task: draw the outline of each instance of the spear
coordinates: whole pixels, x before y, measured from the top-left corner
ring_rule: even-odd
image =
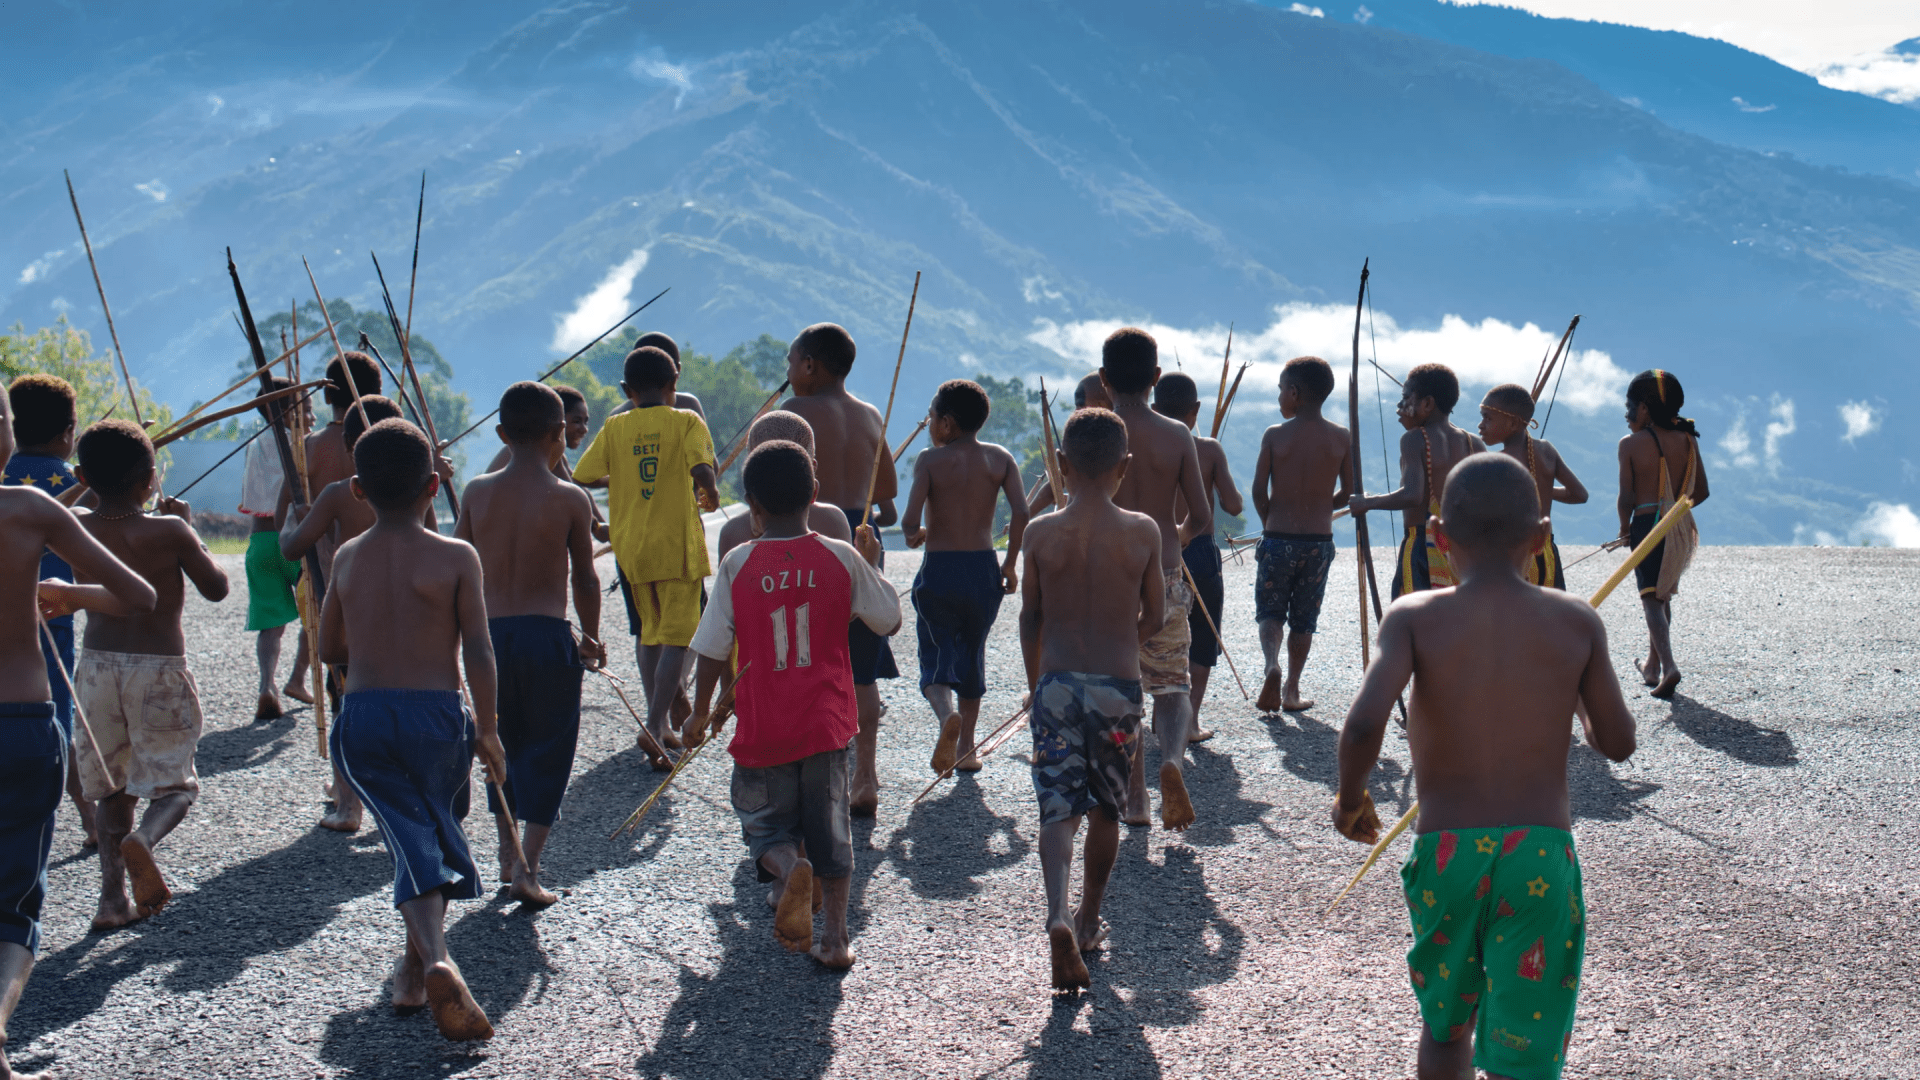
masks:
[[[1236,373],[1231,386],[1226,396],[1223,412],[1216,419],[1212,428],[1211,437],[1217,440],[1226,420],[1237,397],[1237,392],[1245,372],[1250,365],[1244,362]]]
[[[439,447],[435,423],[410,353],[409,336],[411,332],[402,330],[376,256],[372,258],[381,284],[383,299],[390,323],[400,347],[403,368],[411,380],[417,405],[415,411],[424,421],[426,432],[433,445]],[[453,519],[459,519],[459,503],[452,482],[443,487]],[[416,233],[415,268],[417,273],[417,253],[418,233]],[[424,177],[423,173],[422,201],[424,197]],[[401,395],[404,400],[404,387]],[[409,303],[411,308],[411,291]]]
[[[245,386],[256,381],[257,372],[251,370],[235,383],[202,403],[158,432],[153,433],[156,438],[189,422],[214,403],[230,395]],[[282,353],[269,362],[269,367],[274,367],[290,357],[298,349],[298,344],[292,349],[283,349]],[[326,331],[320,330],[300,345],[309,344]]]
[[[876,455],[864,512],[861,525],[865,527],[869,526],[879,476],[890,447],[887,432],[913,316],[921,274],[917,270],[901,344],[894,371],[887,406],[884,413],[881,435],[876,448]]]
[[[362,420],[363,428],[372,426],[367,419],[353,375],[351,365],[347,363],[344,350],[340,344],[334,324],[310,267],[303,255],[302,261],[315,296],[316,302],[325,320],[327,332],[334,346],[342,368],[343,374],[353,398],[353,408],[359,412]]]
[[[915,428],[893,453],[893,461],[897,464],[902,456],[917,438],[922,431],[926,429],[928,422],[924,417]]]
[[[538,377],[536,381],[544,382],[586,353],[590,349],[650,306],[668,291],[670,287],[663,290],[572,354]],[[475,430],[498,413],[498,407],[438,447],[442,451]]]
[[[151,440],[152,446],[156,450],[197,430],[225,419],[251,411],[273,402],[325,385],[326,379],[305,384],[289,386],[263,394],[242,403],[203,417],[191,423],[172,427],[165,433]]]
[[[1223,361],[1223,365],[1211,427],[1211,436],[1217,439],[1224,418],[1227,398],[1228,374],[1230,370],[1230,364],[1233,324],[1231,322]]]
[[[735,434],[728,444],[731,448],[725,459],[716,472],[716,480],[725,473],[744,448],[753,423],[768,412],[776,401],[789,387],[790,383],[784,380],[780,387],[776,389]]]
[[[146,426],[124,354],[99,273],[97,263],[69,173],[63,169],[63,174],[97,291],[108,328],[113,349],[122,373],[135,423],[144,430]],[[156,495],[160,494],[160,488],[156,480]]]
[[[1056,441],[1051,410],[1052,401],[1047,394],[1043,378],[1040,379],[1043,447],[1043,464],[1056,506],[1064,508],[1068,500],[1056,452]]]
[[[413,422],[424,431],[426,427],[420,418],[420,412],[407,392],[405,382],[398,375],[373,343],[363,329],[360,333],[357,349],[370,354],[396,388],[396,396],[400,405],[413,417]]]
[[[1029,699],[979,746],[973,756],[975,760],[982,762],[1010,738],[1015,724],[1030,711],[1031,703],[1030,694]],[[940,783],[955,772],[958,763],[953,764],[938,775],[909,805],[916,805]]]
[[[404,343],[410,341],[411,325],[418,265],[420,244],[424,213],[424,196],[426,180],[426,174],[423,168],[416,217],[416,231],[414,241],[409,286],[409,291],[404,334],[400,340]],[[382,280],[383,293],[386,287]],[[387,301],[391,307],[390,296]]]
[[[636,827],[677,776],[698,754],[700,750],[713,741],[733,709],[736,689],[740,680],[751,665],[751,661],[741,666],[722,691],[715,705],[709,728],[711,736],[686,752],[650,796],[608,838],[613,839]]]

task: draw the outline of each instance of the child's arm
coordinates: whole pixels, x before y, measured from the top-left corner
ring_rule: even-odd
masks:
[[[204,543],[188,522],[190,513],[185,503],[175,499],[167,499],[162,502],[164,512],[180,517],[185,536],[179,538],[179,564],[182,571],[206,600],[217,603],[225,599],[230,592],[230,584],[226,574],[214,561]]]
[[[608,425],[604,424],[572,470],[572,477],[575,482],[587,487],[601,487],[609,475]]]
[[[1054,495],[1049,479],[1043,475],[1039,484],[1030,495],[1026,503],[1029,519],[1039,514],[1044,509],[1054,504]]]
[[[67,614],[82,608],[116,616],[129,616],[149,613],[155,609],[158,597],[152,585],[123,563],[82,526],[69,510],[58,506],[49,508],[49,513],[56,515],[47,534],[47,546],[72,566],[76,572],[98,583],[93,585],[43,584],[39,588],[42,612],[49,617]]]
[[[1707,478],[1704,458],[1698,453],[1696,436],[1696,445],[1692,451],[1693,464],[1695,471],[1695,481],[1693,490],[1691,494],[1693,505],[1697,507],[1705,502],[1710,496],[1710,490]]]
[[[341,558],[347,552],[337,553],[334,565],[334,578],[326,592],[321,615],[319,651],[322,664],[341,665],[348,663],[348,646],[341,599],[343,580],[351,574],[351,557]]]
[[[605,645],[600,641],[601,603],[600,583],[593,561],[593,552],[591,499],[577,489],[569,489],[573,504],[572,519],[567,540],[570,560],[574,607],[582,628],[583,638],[580,649],[582,657],[593,669],[604,668],[607,659]]]
[[[482,570],[477,552],[469,544],[457,544],[453,557],[459,566],[454,613],[461,637],[462,661],[478,731],[473,751],[485,764],[489,777],[496,783],[505,783],[507,776],[504,749],[497,734],[497,676],[482,589]]]
[[[1590,493],[1572,471],[1563,456],[1555,448],[1551,448],[1555,461],[1553,480],[1555,484],[1551,492],[1551,501],[1573,505],[1580,505],[1589,501]]]
[[[1257,459],[1251,494],[1256,515],[1264,528],[1271,504],[1272,456],[1272,428],[1263,436]],[[1342,488],[1344,493],[1346,464],[1342,463]]]
[[[930,487],[930,467],[927,454],[916,455],[914,466],[914,477],[901,523],[903,538],[910,549],[919,547],[926,542],[926,530],[921,527],[921,515]]]
[[[1023,556],[1026,562],[1022,596],[1022,607],[1019,619],[1019,629],[1029,695],[1035,690],[1041,673],[1042,596],[1039,575],[1035,572],[1033,548],[1029,546]]]
[[[693,722],[697,730],[705,731],[711,710],[713,692],[718,682],[727,671],[727,661],[700,654],[696,669],[696,685]],[[709,738],[719,733],[715,731],[706,733]]]
[[[1420,430],[1406,432],[1402,437],[1400,468],[1402,487],[1384,495],[1370,496],[1355,493],[1348,502],[1355,514],[1375,510],[1400,511],[1423,511],[1427,505],[1426,472],[1424,457],[1425,441]],[[1364,490],[1363,483],[1356,477],[1355,487]]]
[[[704,512],[711,512],[719,508],[719,496],[716,485],[716,474],[713,464],[702,463],[692,466],[690,473],[695,489],[697,506]]]
[[[1165,601],[1165,588],[1159,558],[1158,528],[1149,521],[1148,525],[1156,539],[1150,550],[1152,554],[1145,560],[1140,588],[1141,607],[1136,627],[1138,644],[1144,644],[1163,627],[1167,620]]]
[[[1628,438],[1623,438],[1618,445],[1619,472],[1618,477],[1619,493],[1616,504],[1620,525],[1619,536],[1624,537],[1629,535],[1631,517],[1635,507],[1635,474]]]
[[[1351,840],[1371,844],[1377,840],[1380,824],[1366,784],[1379,756],[1390,711],[1413,674],[1413,643],[1409,618],[1404,609],[1389,608],[1382,622],[1378,650],[1363,677],[1362,687],[1351,707],[1340,736],[1338,752],[1339,789],[1333,816],[1335,829]]]
[[[898,495],[898,478],[884,434],[876,457],[871,500],[876,506],[873,517],[876,524],[882,527],[890,526],[898,519],[894,501]]]
[[[1001,450],[1004,457],[1002,490],[1009,506],[1008,547],[1001,569],[1004,590],[1007,595],[1012,595],[1018,587],[1018,559],[1029,517],[1018,464],[1009,452]]]
[[[1197,443],[1190,438],[1183,459],[1179,481],[1179,491],[1188,509],[1187,517],[1176,529],[1182,549],[1195,537],[1210,534],[1213,530],[1213,511],[1199,463]]]
[[[1333,498],[1332,508],[1337,509],[1350,504],[1351,497],[1363,488],[1354,475],[1352,448],[1352,440],[1344,437],[1342,456],[1338,473],[1338,490]],[[1343,434],[1345,436],[1345,428],[1340,428]]]
[[[337,517],[336,503],[343,489],[343,483],[337,482],[327,486],[306,511],[304,516],[296,516],[298,511],[290,511],[288,521],[292,528],[282,530],[279,539],[279,547],[283,558],[294,562],[302,559],[328,531]]]
[[[1214,487],[1215,494],[1220,508],[1230,515],[1238,517],[1244,509],[1244,500],[1239,492],[1232,476],[1229,463],[1223,451],[1219,459],[1217,481]]]
[[[1597,612],[1589,607],[1585,612],[1592,645],[1589,660],[1581,680],[1581,697],[1586,706],[1584,729],[1588,744],[1612,761],[1625,762],[1637,748],[1636,722],[1625,702],[1611,661],[1604,624]]]

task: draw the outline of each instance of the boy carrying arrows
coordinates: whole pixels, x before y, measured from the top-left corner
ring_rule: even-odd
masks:
[[[1418,1076],[1456,1078],[1476,1067],[1495,1077],[1558,1077],[1570,1037],[1582,968],[1587,913],[1571,827],[1567,776],[1568,716],[1584,698],[1587,742],[1610,760],[1623,761],[1635,750],[1635,722],[1625,706],[1597,611],[1578,597],[1529,585],[1518,568],[1545,540],[1534,478],[1506,455],[1479,453],[1452,470],[1440,510],[1427,525],[1450,552],[1458,586],[1403,596],[1384,614],[1379,647],[1340,735],[1340,790],[1333,814],[1336,830],[1356,842],[1375,843],[1380,826],[1366,784],[1379,755],[1393,701],[1412,679],[1411,718],[1407,732],[1420,805],[1415,844],[1402,871],[1414,940],[1406,959],[1422,1018]]]

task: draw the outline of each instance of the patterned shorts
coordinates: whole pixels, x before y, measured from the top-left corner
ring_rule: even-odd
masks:
[[[1189,614],[1193,605],[1193,594],[1180,570],[1176,569],[1164,576],[1165,621],[1161,629],[1140,647],[1139,658],[1142,680],[1146,694],[1153,695],[1188,692],[1191,684],[1189,659],[1192,637]]]
[[[74,676],[81,711],[93,738],[98,740],[98,754],[81,744],[89,737],[82,733],[76,741],[78,769],[85,797],[97,801],[119,792],[150,800],[181,793],[196,800],[199,790],[194,757],[204,724],[196,684],[183,656],[128,654],[83,648]],[[102,774],[99,763],[103,757],[108,771]]]
[[[1315,631],[1335,547],[1330,535],[1321,536],[1266,532],[1256,548],[1256,578],[1255,587],[1256,621],[1284,621],[1294,633],[1312,635]]]
[[[1129,772],[1131,752],[1144,711],[1141,681],[1071,672],[1047,672],[1034,692],[1029,723],[1034,741],[1032,773],[1043,826],[1084,815],[1097,806],[1115,821],[1119,819]]]

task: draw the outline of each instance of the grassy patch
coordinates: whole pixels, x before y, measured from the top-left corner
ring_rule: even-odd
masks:
[[[202,539],[210,552],[216,555],[245,555],[249,542],[248,538],[226,537],[207,537]]]

